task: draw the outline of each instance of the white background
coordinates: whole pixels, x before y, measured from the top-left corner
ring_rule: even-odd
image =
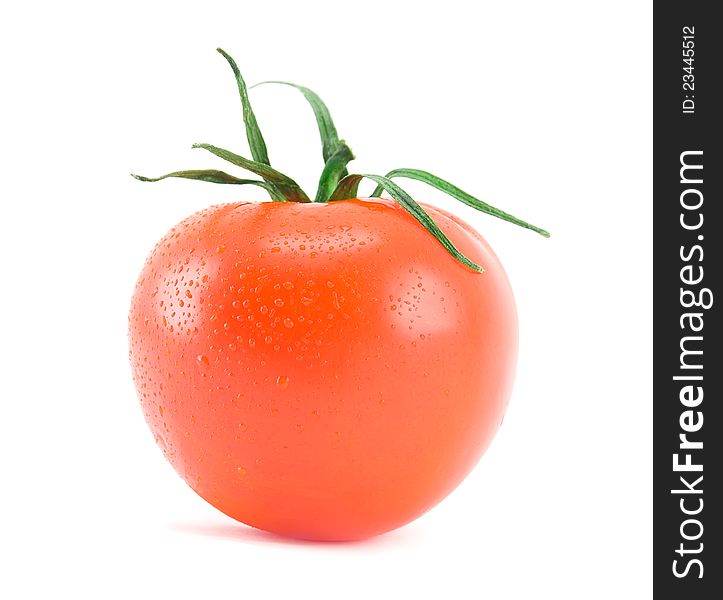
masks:
[[[484,2],[154,2],[67,2],[9,3],[0,21],[1,286],[0,561],[2,598],[649,598],[652,566],[651,457],[652,2]],[[516,386],[504,426],[477,468],[449,498],[415,523],[369,542],[338,545],[287,542],[234,523],[196,497],[164,460],[142,418],[127,365],[126,316],[134,280],[154,242],[177,221],[208,204],[258,196],[256,191],[185,181],[142,184],[129,178],[130,171],[153,175],[181,168],[220,167],[219,160],[189,146],[195,141],[245,149],[236,87],[218,44],[235,56],[248,82],[278,77],[311,86],[329,103],[339,130],[358,155],[354,170],[381,173],[399,165],[429,169],[483,198],[552,232],[550,241],[476,212],[412,182],[408,187],[418,198],[441,205],[468,220],[491,242],[507,269],[519,303],[521,352]],[[291,89],[267,87],[251,93],[275,165],[312,189],[321,167],[315,122],[302,97]]]

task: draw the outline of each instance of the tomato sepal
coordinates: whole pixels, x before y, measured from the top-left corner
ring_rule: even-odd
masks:
[[[181,178],[219,184],[244,185],[255,185],[264,189],[268,192],[272,200],[276,202],[283,202],[285,199],[274,186],[264,181],[245,179],[241,179],[219,170],[187,170],[172,172],[158,177],[152,178],[136,174],[131,174],[135,179],[145,182],[155,182],[170,178]]]

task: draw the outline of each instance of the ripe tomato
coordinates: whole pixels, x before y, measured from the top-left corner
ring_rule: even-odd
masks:
[[[456,260],[397,202],[376,198],[317,203],[278,202],[224,204],[205,209],[172,228],[149,256],[134,291],[129,322],[131,362],[145,417],[168,460],[199,496],[238,521],[279,534],[315,540],[354,540],[385,532],[413,520],[449,494],[477,462],[500,425],[511,390],[517,352],[517,322],[513,296],[502,266],[484,239],[460,219],[428,205],[426,211],[462,253],[486,269],[481,275]]]

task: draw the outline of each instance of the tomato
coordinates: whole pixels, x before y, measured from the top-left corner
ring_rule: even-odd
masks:
[[[549,238],[548,232],[480,200],[437,175],[415,168],[398,168],[384,175],[348,173],[347,166],[355,158],[349,146],[339,137],[327,107],[312,89],[286,82],[268,81],[300,90],[314,112],[320,134],[324,164],[315,196],[309,196],[291,177],[272,168],[265,142],[249,100],[249,90],[234,60],[219,47],[235,76],[251,159],[205,142],[194,145],[258,177],[249,180],[215,169],[176,171],[157,177],[133,176],[147,182],[178,178],[264,189],[272,202],[223,204],[198,212],[171,230],[152,252],[137,282],[130,313],[130,359],[145,417],[167,459],[200,496],[226,514],[244,523],[286,536],[317,540],[354,540],[386,532],[417,518],[451,492],[475,465],[501,424],[512,386],[517,353],[517,320],[513,296],[502,266],[484,239],[462,220],[432,206],[420,205],[395,180],[401,178],[418,180],[475,209]],[[369,199],[358,198],[358,185],[365,178],[377,184]]]
[[[460,252],[485,268],[480,274],[454,258],[412,215],[395,201],[375,198],[316,203],[284,202],[237,203],[214,206],[193,215],[172,229],[151,252],[134,290],[129,320],[130,357],[144,415],[167,459],[198,495],[231,517],[249,525],[287,536],[317,540],[354,540],[380,534],[408,523],[438,503],[462,481],[484,452],[501,423],[511,391],[517,354],[517,320],[513,296],[502,266],[484,239],[462,220],[430,205],[423,208]]]

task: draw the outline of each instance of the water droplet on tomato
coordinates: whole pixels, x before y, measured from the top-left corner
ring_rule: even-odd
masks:
[[[237,469],[238,474],[242,477],[246,475],[247,473],[247,469],[241,466],[240,465]]]
[[[290,329],[293,328],[294,324],[293,322],[290,318],[286,318],[284,321],[284,325],[285,327]]]
[[[283,307],[284,305],[284,301],[280,298],[276,298],[274,301],[275,306],[279,307]]]
[[[209,360],[207,356],[203,355],[198,355],[197,358],[198,363],[205,365],[207,365],[209,364]]]
[[[216,252],[220,254],[221,252],[222,254],[225,250],[225,246],[223,245],[221,245],[217,247]]]
[[[277,377],[276,383],[280,388],[285,389],[288,387],[289,381],[289,377],[281,375]]]

